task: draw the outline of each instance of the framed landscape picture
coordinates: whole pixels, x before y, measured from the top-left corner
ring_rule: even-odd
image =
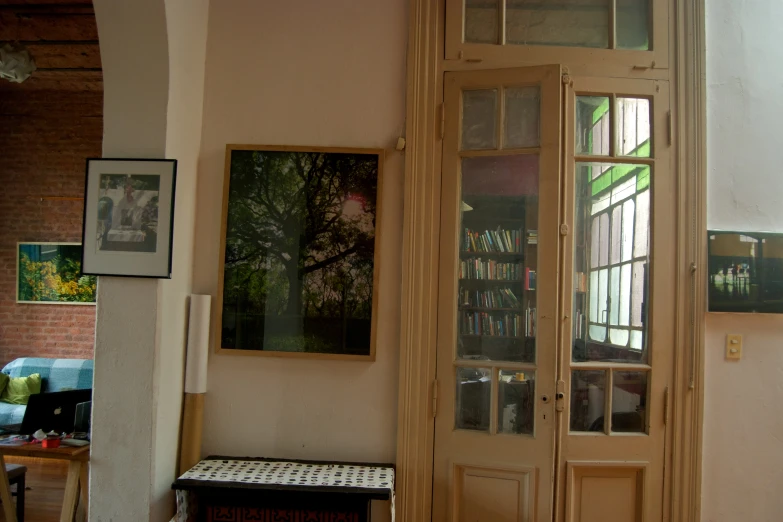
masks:
[[[708,231],[708,310],[714,312],[783,313],[783,233],[716,231]]]
[[[88,159],[85,192],[82,268],[85,274],[99,275],[170,278],[173,233],[174,204],[177,160],[158,159]]]
[[[81,270],[81,243],[17,243],[17,303],[94,305],[96,301],[97,281],[96,276],[82,275]]]
[[[383,150],[228,145],[226,154],[219,301],[220,318],[217,345],[219,353],[374,360],[377,287],[379,268],[377,246],[381,220],[380,198],[382,181]]]

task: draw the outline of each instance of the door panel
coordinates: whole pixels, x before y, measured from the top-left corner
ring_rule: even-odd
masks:
[[[456,465],[455,472],[454,498],[458,501],[458,521],[463,522],[474,522],[478,520],[490,520],[500,522],[533,521],[536,478],[535,469],[506,470]]]
[[[644,481],[647,470],[646,464],[632,463],[571,462],[568,466],[567,477],[567,487],[570,493],[566,502],[566,521],[571,522],[636,522],[640,520],[645,509],[644,496]]]
[[[569,224],[569,235],[563,239],[563,282],[561,299],[563,322],[559,372],[562,416],[558,425],[558,521],[662,520],[667,389],[672,377],[675,311],[674,307],[675,217],[671,202],[675,200],[675,182],[670,162],[667,112],[669,104],[667,83],[643,80],[575,78],[565,91],[565,163],[563,185],[565,192],[565,222]],[[602,499],[613,499],[602,508]]]
[[[553,492],[558,271],[560,178],[561,75],[558,65],[511,70],[445,74],[445,130],[443,146],[441,252],[440,256],[437,367],[438,412],[435,423],[433,521],[518,521],[551,520]]]

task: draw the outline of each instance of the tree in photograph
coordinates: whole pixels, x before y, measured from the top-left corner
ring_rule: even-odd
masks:
[[[230,207],[227,222],[226,269],[243,267],[241,271],[246,279],[257,273],[268,272],[270,260],[280,263],[284,270],[288,285],[285,315],[301,315],[303,310],[303,282],[309,274],[335,266],[351,256],[372,259],[374,245],[375,203],[378,169],[377,155],[303,152],[233,151],[231,161]]]

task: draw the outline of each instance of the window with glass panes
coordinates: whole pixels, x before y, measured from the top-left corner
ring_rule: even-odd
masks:
[[[581,355],[575,347],[575,358],[583,360],[604,359],[641,360],[644,346],[648,294],[651,162],[650,99],[606,95],[576,97],[576,134],[575,138],[577,211],[577,233],[574,337],[581,342]]]

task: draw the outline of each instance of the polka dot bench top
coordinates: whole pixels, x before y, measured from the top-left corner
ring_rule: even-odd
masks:
[[[236,483],[281,486],[321,486],[355,488],[384,489],[394,492],[394,469],[387,467],[366,466],[351,464],[331,464],[305,463],[284,461],[236,460],[203,460],[179,478],[182,480],[189,480],[215,482],[232,482]]]

